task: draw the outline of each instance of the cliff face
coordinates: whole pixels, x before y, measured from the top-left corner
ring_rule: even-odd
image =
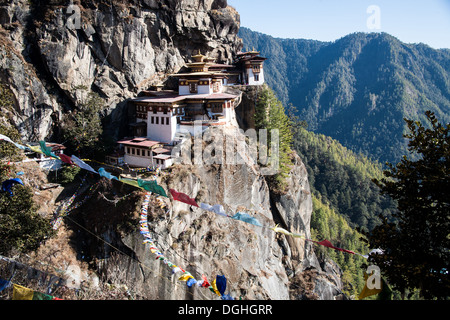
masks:
[[[228,280],[228,287],[232,296],[248,299],[291,299],[290,284],[291,278],[314,263],[314,254],[309,243],[299,239],[287,238],[283,235],[278,235],[269,228],[276,224],[310,237],[310,220],[312,205],[306,168],[297,156],[289,180],[290,189],[287,194],[276,196],[272,194],[258,166],[242,165],[178,165],[160,178],[159,183],[165,190],[174,189],[195,198],[198,203],[222,204],[227,213],[246,212],[259,220],[265,228],[258,227],[195,208],[183,203],[166,201],[169,212],[165,214],[155,203],[149,211],[151,233],[160,250],[174,263],[191,272],[197,280],[204,274],[211,280],[217,275],[225,275]],[[215,299],[214,295],[203,289],[186,290],[185,285],[176,284],[176,276],[171,276],[170,269],[160,261],[155,261],[154,255],[142,243],[142,236],[135,231],[121,238],[121,242],[133,252],[137,260],[147,267],[143,268],[134,261],[120,260],[121,267],[130,270],[123,281],[130,284],[144,296],[162,299]],[[117,265],[106,263],[104,271],[107,275],[112,276]],[[226,140],[228,132],[224,130]]]
[[[226,0],[105,1],[75,1],[72,7],[68,1],[57,0],[49,1],[3,0],[0,4],[0,73],[2,81],[12,90],[16,102],[14,110],[7,115],[19,129],[24,140],[42,139],[52,134],[51,130],[61,119],[63,113],[71,110],[84,99],[89,91],[95,91],[105,98],[105,122],[113,135],[117,135],[125,113],[126,99],[135,96],[137,92],[161,81],[169,74],[177,72],[194,52],[200,50],[223,62],[231,62],[233,52],[237,52],[243,44],[236,36],[239,29],[239,14],[227,5]]]

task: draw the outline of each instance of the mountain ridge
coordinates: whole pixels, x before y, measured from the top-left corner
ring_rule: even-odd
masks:
[[[382,162],[397,162],[407,151],[407,143],[403,137],[406,127],[403,118],[423,120],[425,110],[432,110],[440,120],[447,123],[450,119],[450,50],[435,49],[423,44],[406,44],[386,33],[353,33],[333,42],[326,42],[302,39],[282,39],[269,36],[241,27],[238,34],[243,40],[244,46],[257,48],[263,55],[270,56],[265,68],[267,81],[284,105],[293,104],[298,110],[297,114],[308,123],[310,130],[330,136],[356,152],[360,152]]]

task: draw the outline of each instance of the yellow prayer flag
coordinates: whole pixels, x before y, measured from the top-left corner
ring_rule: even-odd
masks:
[[[33,299],[34,291],[25,287],[15,284],[13,284],[13,296],[12,300],[31,300]]]
[[[182,281],[186,281],[190,279],[191,278],[193,278],[193,276],[189,274],[184,274],[177,280]]]
[[[34,152],[43,154],[43,153],[39,146],[32,146],[28,145],[26,146]]]
[[[289,236],[293,236],[294,235],[290,232],[282,228],[278,227],[278,225],[271,229],[273,230],[273,231],[277,233],[281,233]]]
[[[213,280],[211,285],[215,293],[219,296],[221,296],[220,292],[218,290],[216,283],[216,279]]]
[[[299,239],[307,240],[307,238],[300,234],[296,233],[292,233],[292,236],[296,238],[301,238]]]

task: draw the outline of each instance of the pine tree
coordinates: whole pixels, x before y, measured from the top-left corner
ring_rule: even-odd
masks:
[[[434,114],[428,111],[426,115],[431,127],[426,129],[419,121],[406,120],[410,133],[404,136],[409,139],[408,148],[412,156],[419,160],[412,161],[405,155],[401,162],[396,165],[389,164],[383,179],[373,181],[381,188],[382,192],[392,197],[398,204],[398,209],[394,216],[398,222],[390,222],[386,219],[374,229],[369,238],[371,247],[384,249],[384,254],[372,257],[395,288],[401,292],[418,288],[424,298],[448,298],[450,294],[450,283],[448,275],[448,268],[450,264],[449,239],[448,235],[449,225],[450,199],[448,195],[450,188],[450,124],[444,125],[438,123]]]
[[[293,139],[292,130],[292,122],[287,115],[282,103],[278,100],[272,90],[265,85],[259,96],[255,109],[255,125],[256,129],[267,129],[269,134],[268,141],[272,140],[270,135],[272,130],[278,130],[279,134],[279,162],[280,166],[279,171],[272,179],[276,188],[282,191],[285,187],[284,182],[291,169],[291,154],[292,152],[291,147]]]

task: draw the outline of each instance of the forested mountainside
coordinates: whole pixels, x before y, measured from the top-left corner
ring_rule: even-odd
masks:
[[[311,132],[299,127],[294,133],[294,148],[303,160],[307,168],[312,191],[314,195],[344,217],[352,227],[370,230],[380,223],[379,214],[390,218],[396,207],[394,202],[388,197],[381,195],[378,187],[373,183],[371,179],[379,179],[383,176],[381,165],[361,155],[356,154],[343,146],[337,141],[324,135]]]
[[[441,122],[448,122],[450,118],[450,50],[434,50],[423,44],[406,44],[385,33],[354,33],[333,42],[324,42],[300,39],[280,39],[252,31],[247,28],[240,28],[239,34],[245,45],[244,49],[253,48],[258,49],[262,55],[270,58],[265,65],[266,79],[284,105],[293,104],[302,120],[307,121],[309,130],[324,134],[333,138],[352,150],[382,162],[398,162],[403,154],[407,153],[406,142],[403,137],[406,127],[403,118],[425,120],[425,110],[432,110]]]

